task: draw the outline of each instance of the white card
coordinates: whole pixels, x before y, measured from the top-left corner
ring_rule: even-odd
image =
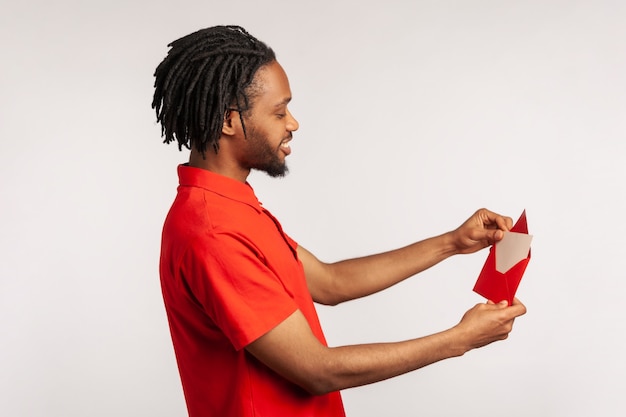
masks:
[[[496,243],[496,270],[501,273],[506,273],[509,269],[528,256],[533,235],[525,234],[526,233],[504,232],[504,236],[502,240]]]

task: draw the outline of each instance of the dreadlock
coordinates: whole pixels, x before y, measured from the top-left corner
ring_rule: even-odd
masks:
[[[177,139],[179,151],[184,146],[189,149],[194,148],[204,155],[209,144],[217,154],[219,147],[218,142],[226,113],[232,110],[237,110],[245,133],[243,122],[243,113],[250,109],[250,102],[255,92],[251,85],[257,70],[276,59],[272,49],[239,26],[216,26],[200,30],[183,37],[169,44],[170,49],[167,56],[157,67],[155,73],[155,91],[151,107],[156,110],[157,121],[161,123],[161,134],[167,144]]]

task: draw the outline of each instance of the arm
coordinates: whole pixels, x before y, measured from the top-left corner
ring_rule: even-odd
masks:
[[[454,254],[473,253],[502,239],[503,232],[512,227],[512,218],[504,217],[485,209],[480,209],[458,228],[453,231],[409,245],[405,247],[384,253],[332,263],[323,263],[303,247],[298,247],[298,254],[303,264],[309,289],[315,301],[324,304],[334,305],[344,301],[362,297],[385,289],[407,278],[425,270]]]
[[[525,308],[518,300],[511,307],[507,307],[506,302],[498,304],[478,304],[464,315],[460,323],[451,329],[424,337],[400,342],[357,345],[329,348],[320,343],[312,333],[305,318],[299,310],[294,313],[276,327],[249,345],[246,349],[262,362],[279,374],[313,394],[323,394],[329,392],[376,382],[409,372],[450,357],[460,356],[469,350],[483,346],[495,341],[506,339],[516,317],[525,313]]]

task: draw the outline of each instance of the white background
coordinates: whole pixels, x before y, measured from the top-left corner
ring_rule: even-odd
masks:
[[[260,198],[296,240],[326,262],[390,249],[455,228],[482,205],[515,218],[526,208],[534,253],[518,292],[529,313],[517,321],[510,339],[392,380],[343,392],[348,416],[622,416],[624,411],[624,274],[626,117],[626,3],[619,1],[278,1],[3,1],[0,30],[0,415],[14,417],[183,416],[186,412],[162,303],[157,268],[161,225],[177,186],[176,167],[188,155],[162,143],[152,108],[153,73],[172,40],[201,28],[218,24],[239,24],[273,47],[290,78],[294,99],[291,109],[300,122],[289,160],[291,175],[280,181],[256,173],[249,178]],[[470,291],[488,252],[450,259],[385,293],[319,311],[331,345],[400,340],[432,333],[455,325],[466,310],[483,299]]]

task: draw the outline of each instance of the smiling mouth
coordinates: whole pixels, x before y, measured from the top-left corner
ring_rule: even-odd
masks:
[[[285,138],[281,143],[279,147],[285,154],[285,155],[289,155],[291,152],[291,150],[290,143],[293,138],[293,136],[291,134]]]

